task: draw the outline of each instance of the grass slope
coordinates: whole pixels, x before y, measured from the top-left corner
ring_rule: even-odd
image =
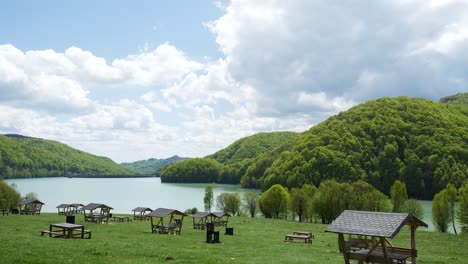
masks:
[[[221,230],[221,244],[205,244],[206,231],[191,229],[192,220],[189,216],[185,220],[181,236],[151,234],[149,222],[134,221],[129,223],[85,224],[86,228],[92,230],[92,240],[71,239],[73,240],[44,237],[40,237],[40,231],[48,228],[49,223],[64,222],[65,217],[50,213],[37,216],[28,216],[18,215],[0,216],[0,263],[165,263],[166,257],[173,257],[175,263],[343,263],[343,259],[337,248],[337,234],[325,233],[326,225],[294,222],[290,221],[258,218],[232,217],[229,226],[234,227],[234,236],[225,236]],[[465,235],[440,234],[426,231],[418,231],[416,236],[418,252],[418,263],[462,263],[468,259],[468,241]],[[283,242],[284,235],[295,230],[308,230],[313,232],[315,237],[312,244]],[[393,243],[398,246],[409,246],[409,229],[404,227]],[[77,216],[77,223],[83,223],[82,216]]]

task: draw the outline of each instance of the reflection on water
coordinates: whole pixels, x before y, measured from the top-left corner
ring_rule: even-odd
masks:
[[[204,191],[207,184],[185,184],[161,183],[160,178],[153,177],[148,178],[75,178],[57,177],[59,178],[53,178],[14,179],[4,180],[8,184],[16,183],[18,192],[23,196],[30,192],[36,193],[41,201],[45,203],[43,208],[43,212],[57,212],[56,206],[63,203],[78,203],[87,204],[92,202],[97,203],[104,203],[114,208],[113,212],[131,214],[131,210],[136,207],[165,208],[170,208],[184,211],[189,208],[197,207],[199,211],[204,211],[204,206],[203,199],[204,195]],[[243,193],[249,191],[260,192],[256,190],[244,189],[237,185],[214,184],[213,192],[215,201],[217,196],[221,193],[226,192],[234,192]],[[211,210],[217,210],[213,206]]]

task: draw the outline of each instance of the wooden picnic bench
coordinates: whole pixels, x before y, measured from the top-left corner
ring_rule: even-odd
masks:
[[[130,222],[130,220],[128,216],[113,216],[113,220],[111,221],[118,222],[126,222],[124,221]]]
[[[307,243],[311,244],[312,242],[311,236],[307,235],[303,235],[287,234],[284,241],[287,242],[294,242],[296,240],[302,240],[306,243]]]
[[[4,209],[0,209],[0,213],[3,215],[9,215],[9,214],[8,210]]]

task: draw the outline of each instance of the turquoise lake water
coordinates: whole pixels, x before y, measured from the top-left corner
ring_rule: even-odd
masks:
[[[23,196],[30,192],[36,193],[41,201],[45,203],[43,207],[43,212],[57,212],[56,206],[63,203],[80,203],[85,204],[92,203],[102,203],[110,206],[114,208],[113,212],[117,213],[130,214],[135,207],[148,207],[153,209],[160,208],[169,208],[184,211],[189,208],[197,207],[199,211],[204,211],[204,205],[203,200],[205,193],[206,184],[183,184],[161,183],[160,178],[153,177],[148,178],[78,178],[54,177],[54,178],[10,179],[4,181],[8,184],[16,183],[17,189]],[[256,190],[244,189],[237,185],[214,184],[214,203],[219,194],[225,192],[234,192],[243,193],[249,191],[260,192]],[[215,205],[211,210],[216,211]]]

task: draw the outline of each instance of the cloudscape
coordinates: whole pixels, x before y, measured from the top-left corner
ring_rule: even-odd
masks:
[[[331,116],[370,99],[399,96],[423,97],[438,101],[441,97],[467,91],[468,47],[468,0],[314,1],[306,0],[278,1],[273,0],[191,1],[125,1],[81,1],[77,3],[54,1],[6,1],[0,10],[0,133],[13,133],[60,141],[80,150],[107,157],[119,162],[172,156],[201,157],[222,149],[238,139],[259,132],[282,131],[303,131]]]

